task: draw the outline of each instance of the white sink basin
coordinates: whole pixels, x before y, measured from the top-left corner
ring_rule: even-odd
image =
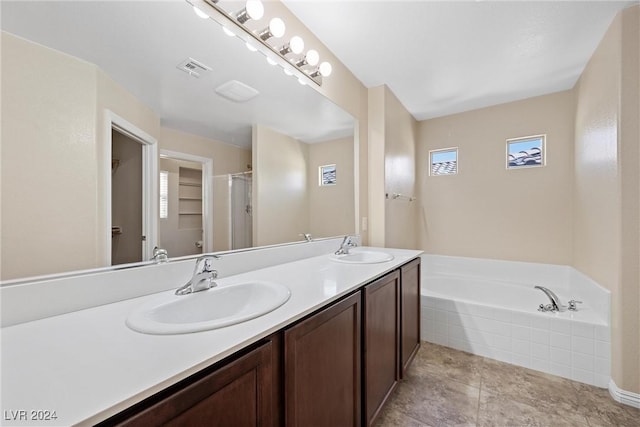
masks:
[[[220,328],[240,323],[263,315],[274,310],[284,304],[290,298],[290,291],[286,286],[269,282],[256,281],[232,285],[216,287],[208,290],[186,295],[167,294],[138,308],[130,314],[126,320],[127,326],[136,331],[151,334],[174,334],[195,332]]]
[[[347,263],[361,264],[380,263],[390,261],[394,259],[394,256],[388,253],[380,251],[376,251],[352,249],[349,254],[343,255],[337,255],[333,254],[329,257],[336,262]]]

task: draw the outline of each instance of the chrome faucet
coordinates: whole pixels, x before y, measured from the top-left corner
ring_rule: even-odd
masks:
[[[218,259],[221,257],[211,254],[209,255],[204,255],[197,258],[195,268],[191,279],[184,285],[179,288],[175,291],[175,295],[184,295],[209,289],[218,285],[213,280],[218,277],[218,272],[210,267],[213,259]],[[200,267],[202,263],[202,269]]]
[[[164,263],[168,261],[168,254],[167,250],[160,248],[157,246],[155,247],[154,247],[152,256],[151,260],[155,262],[156,263]]]
[[[352,248],[357,247],[357,243],[353,241],[354,237],[349,235],[345,236],[339,248],[334,254],[337,255],[345,255],[349,254],[349,250]]]
[[[305,234],[300,234],[300,236],[304,237],[305,241],[307,242],[311,242],[313,241],[312,236],[310,233],[303,233]]]
[[[540,290],[545,293],[551,302],[551,303],[545,306],[544,304],[540,304],[538,311],[542,311],[545,312],[549,311],[553,312],[560,311],[558,312],[566,311],[567,307],[563,305],[557,295],[553,292],[547,288],[537,285],[533,287]]]

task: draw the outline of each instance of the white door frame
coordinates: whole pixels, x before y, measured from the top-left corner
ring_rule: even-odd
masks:
[[[111,266],[112,244],[112,236],[111,232],[112,222],[112,190],[111,169],[112,147],[112,130],[115,130],[129,137],[142,145],[142,232],[145,239],[142,243],[142,261],[149,260],[157,243],[158,217],[158,147],[157,140],[136,126],[106,108],[104,114],[104,185],[105,189],[104,198],[106,228],[105,233],[105,265]]]
[[[212,183],[213,179],[213,159],[196,155],[161,149],[160,152],[160,157],[168,157],[173,159],[198,163],[202,164],[202,211],[203,219],[202,223],[203,227],[203,253],[213,252],[213,187]]]

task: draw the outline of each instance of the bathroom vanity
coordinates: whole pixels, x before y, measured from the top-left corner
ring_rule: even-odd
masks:
[[[130,329],[124,324],[127,315],[141,305],[175,289],[3,328],[3,411],[34,408],[56,411],[58,421],[16,420],[15,425],[239,425],[291,426],[322,425],[371,425],[419,347],[419,284],[420,270],[419,251],[369,248],[392,253],[393,259],[385,262],[354,264],[335,262],[327,253],[224,277],[218,280],[219,287],[249,280],[277,281],[291,289],[291,297],[284,305],[260,317],[228,327],[195,333],[162,335],[143,334]]]

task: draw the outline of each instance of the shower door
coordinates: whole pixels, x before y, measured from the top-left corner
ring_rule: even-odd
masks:
[[[251,173],[244,173],[231,175],[231,231],[232,249],[240,249],[252,246],[252,205],[251,201],[252,179]]]

